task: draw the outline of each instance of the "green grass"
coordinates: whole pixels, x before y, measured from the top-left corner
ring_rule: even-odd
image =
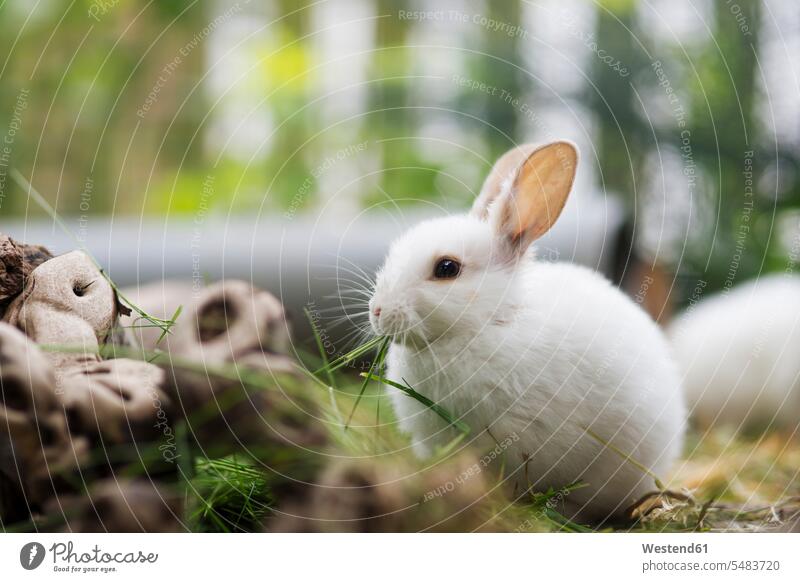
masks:
[[[252,464],[240,461],[235,456],[212,460],[198,458],[195,476],[191,481],[191,495],[189,501],[188,517],[194,531],[209,532],[246,532],[259,530],[263,521],[267,516],[274,502],[268,483],[268,475]]]

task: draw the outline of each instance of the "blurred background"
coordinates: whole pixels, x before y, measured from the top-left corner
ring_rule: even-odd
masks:
[[[566,138],[576,141],[583,153],[578,182],[559,230],[541,244],[544,258],[574,259],[601,268],[619,281],[635,260],[668,273],[667,291],[675,304],[685,304],[697,292],[715,291],[797,260],[800,232],[800,16],[794,0],[595,0],[397,2],[386,0],[259,1],[5,0],[0,13],[0,227],[18,237],[67,250],[76,246],[11,178],[16,167],[66,220],[75,238],[90,249],[123,285],[174,276],[200,281],[225,275],[254,279],[296,306],[326,295],[337,272],[372,273],[392,235],[424,215],[457,211],[469,205],[496,157],[519,142]],[[632,292],[646,283],[638,274]]]

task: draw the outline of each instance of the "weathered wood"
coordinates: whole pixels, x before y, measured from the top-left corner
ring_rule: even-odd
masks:
[[[33,269],[54,256],[43,246],[20,243],[8,236],[0,233],[0,317],[2,317],[8,304],[22,291],[25,281]]]

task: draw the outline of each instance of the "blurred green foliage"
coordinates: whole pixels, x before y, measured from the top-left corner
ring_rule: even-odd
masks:
[[[69,3],[8,0],[0,5],[0,134],[19,121],[6,165],[19,167],[63,214],[190,215],[208,207],[212,212],[271,212],[312,208],[327,197],[319,163],[339,147],[367,141],[370,149],[359,167],[371,180],[358,181],[360,205],[412,198],[465,203],[479,187],[490,162],[514,143],[532,137],[524,113],[499,97],[464,87],[446,87],[447,103],[435,95],[444,85],[455,85],[444,75],[435,80],[417,78],[432,54],[418,35],[425,23],[420,18],[399,18],[400,10],[421,10],[421,3],[372,0],[363,35],[371,39],[360,115],[324,118],[320,105],[328,98],[321,69],[344,72],[351,62],[325,63],[327,56],[314,42],[326,25],[309,1],[275,0],[240,4],[233,0],[83,0]],[[781,212],[800,206],[800,153],[786,148],[767,147],[770,139],[754,111],[768,97],[758,92],[759,23],[764,9],[758,0],[738,0],[739,20],[726,0],[713,0],[708,24],[711,34],[691,46],[691,54],[675,39],[671,46],[657,46],[643,25],[642,4],[635,0],[603,0],[594,4],[590,30],[596,45],[626,64],[628,76],[591,57],[583,94],[578,97],[594,130],[597,183],[608,195],[620,196],[633,216],[648,186],[644,177],[647,158],[665,146],[680,152],[683,128],[690,133],[692,162],[698,166],[696,192],[715,210],[708,224],[694,224],[698,234],[674,268],[710,283],[710,290],[726,285],[743,230],[744,165],[752,163],[754,192],[749,232],[737,260],[737,280],[787,263],[770,225]],[[521,27],[525,35],[474,23],[458,48],[465,76],[537,102],[549,92],[525,66],[535,60],[539,46],[521,0],[469,4],[470,9],[495,22]],[[417,138],[430,127],[432,110],[461,130],[452,140],[468,138],[479,144],[480,167],[458,172],[444,155],[432,155]],[[230,81],[245,98],[240,104],[225,88],[210,90],[214,39],[224,24],[237,20],[239,28],[230,28],[228,45],[247,47],[246,77]],[[649,99],[666,99],[652,62],[660,60],[686,111],[686,128],[673,123],[652,124]],[[234,155],[224,140],[238,140],[239,133],[218,133],[241,120],[252,126],[247,114],[228,123],[224,110],[246,113],[247,108],[267,112],[261,144]],[[2,216],[36,214],[8,182],[3,185]],[[761,177],[781,165],[779,189]],[[451,143],[432,153],[464,154]],[[213,196],[203,196],[203,188],[213,178]],[[751,33],[744,35],[739,24],[745,18]]]

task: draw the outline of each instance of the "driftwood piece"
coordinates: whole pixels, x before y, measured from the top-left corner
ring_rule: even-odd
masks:
[[[196,441],[204,450],[236,445],[273,443],[285,448],[315,446],[325,441],[323,431],[314,428],[320,424],[315,403],[307,397],[307,386],[300,387],[292,359],[287,354],[289,347],[288,329],[281,304],[270,294],[241,281],[228,281],[205,288],[195,300],[185,308],[178,323],[163,346],[175,360],[168,369],[174,399],[184,412]],[[297,389],[288,388],[293,383]]]
[[[243,281],[222,281],[203,289],[185,312],[182,320],[168,341],[169,352],[192,360],[209,364],[230,363],[243,366],[254,367],[267,371],[289,371],[293,370],[292,361],[287,355],[290,348],[289,330],[281,303],[269,293],[258,289]]]
[[[5,520],[20,520],[39,510],[49,499],[74,493],[74,484],[115,473],[120,469],[134,465],[142,468],[147,475],[161,477],[174,474],[176,470],[177,447],[171,401],[164,391],[165,372],[157,366],[139,361],[120,359],[101,362],[87,361],[76,363],[54,370],[47,358],[23,333],[8,324],[0,323],[0,473],[0,488],[3,492],[0,515]],[[104,454],[92,461],[89,456],[90,449]]]
[[[163,319],[170,319],[180,307],[182,312],[167,338],[162,338],[162,330],[156,327],[134,326],[133,334],[138,344],[146,351],[160,349],[182,358],[209,365],[224,363],[264,370],[289,371],[294,370],[293,361],[288,355],[290,348],[289,327],[281,303],[269,293],[258,289],[246,282],[238,280],[219,282],[197,290],[192,283],[168,280],[134,288],[124,289],[123,294],[152,316]]]
[[[70,351],[48,353],[48,357],[55,367],[61,367],[70,362],[100,359],[96,354],[100,344],[104,342],[113,329],[117,315],[116,299],[114,291],[110,284],[87,255],[79,250],[46,261],[31,272],[22,291],[8,307],[3,319],[24,332],[27,336],[40,345],[67,347]]]
[[[171,401],[163,389],[166,383],[165,372],[160,368],[147,362],[124,359],[114,359],[100,362],[85,362],[69,367],[59,375],[57,396],[65,411],[72,431],[80,434],[97,435],[104,444],[119,444],[135,441],[139,444],[157,442],[170,425],[171,415]]]
[[[23,289],[25,282],[31,271],[44,262],[52,258],[52,254],[43,246],[20,243],[8,236],[0,233],[0,319],[7,306]]]
[[[87,460],[88,442],[84,437],[70,434],[64,415],[54,392],[55,382],[51,367],[42,353],[20,331],[0,322],[0,394],[2,398],[0,405],[0,441],[4,450],[2,472],[17,485],[30,505],[39,504],[62,488],[62,477]]]

